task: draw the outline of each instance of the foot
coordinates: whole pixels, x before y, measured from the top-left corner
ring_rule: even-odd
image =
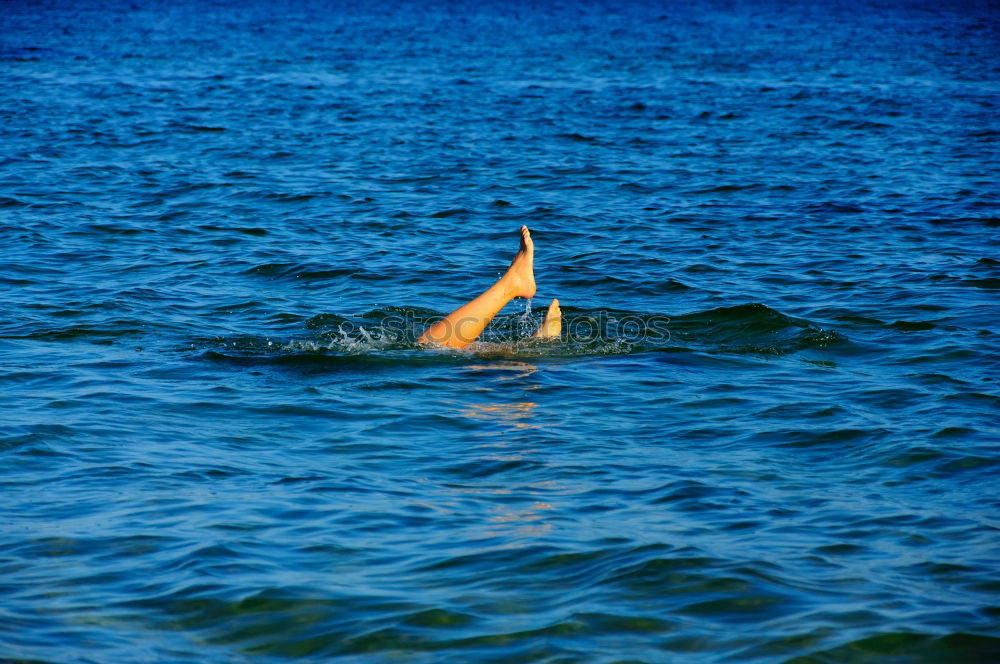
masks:
[[[501,279],[504,281],[510,295],[514,297],[530,298],[534,296],[536,289],[533,273],[533,243],[527,226],[521,226],[520,232],[521,234],[520,247],[518,252],[507,271]]]
[[[561,333],[561,308],[560,310],[558,299],[553,299],[549,307],[543,322],[536,332],[534,336],[538,338],[546,338],[559,337]]]

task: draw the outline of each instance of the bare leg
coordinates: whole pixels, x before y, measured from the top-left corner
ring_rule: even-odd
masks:
[[[546,338],[559,337],[561,333],[561,311],[558,299],[553,299],[549,307],[544,320],[533,336],[537,338]]]
[[[476,339],[493,317],[514,297],[532,298],[536,290],[533,274],[533,243],[526,225],[522,227],[520,248],[506,273],[486,291],[428,328],[418,339],[418,343],[430,343],[457,348],[463,348]]]

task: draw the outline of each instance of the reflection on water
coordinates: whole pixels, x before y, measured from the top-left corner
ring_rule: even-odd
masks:
[[[527,400],[517,401],[475,402],[463,404],[459,411],[461,415],[477,421],[487,421],[520,429],[540,428],[541,424],[533,420],[533,412],[538,403]],[[535,380],[527,380],[539,370],[537,365],[521,361],[508,361],[485,365],[471,365],[462,369],[480,376],[492,374],[490,383],[476,388],[480,392],[491,392],[495,390],[491,383],[501,383],[505,389],[514,381],[526,381],[515,386],[523,390],[533,390],[540,387]]]
[[[491,537],[503,534],[537,537],[545,534],[552,530],[553,522],[545,520],[553,508],[552,504],[542,501],[536,501],[525,507],[514,507],[506,505],[497,505],[493,507],[489,520],[495,527],[487,530],[485,534]]]
[[[511,403],[471,403],[459,413],[470,418],[480,420],[495,420],[512,426],[519,429],[540,428],[541,425],[531,422],[532,411],[538,406],[533,402],[526,401]]]
[[[546,521],[547,513],[554,509],[550,502],[539,498],[543,492],[548,498],[552,488],[550,481],[518,486],[514,489],[501,487],[463,487],[460,491],[480,494],[533,496],[531,503],[515,503],[499,500],[489,508],[488,526],[482,534],[487,538],[499,537],[520,539],[541,537],[552,529],[553,523]],[[540,429],[544,426],[537,416],[537,403],[529,399],[502,401],[477,401],[462,404],[458,413],[472,420],[499,425],[502,431]],[[511,387],[519,391],[539,389],[538,366],[528,362],[510,360],[464,367],[462,370],[490,380],[476,389],[480,393],[508,394]],[[484,452],[483,460],[493,463],[523,463],[535,461],[536,449],[523,447],[513,439],[496,438],[495,431],[482,433],[491,439],[477,447]],[[516,544],[512,542],[504,547],[521,546],[523,542]]]
[[[490,364],[467,365],[461,370],[476,373],[486,372],[498,374],[492,378],[497,381],[507,381],[516,380],[529,377],[538,370],[538,366],[532,363],[521,361],[512,360],[508,361],[500,361]]]
[[[520,537],[539,537],[552,530],[554,524],[546,519],[550,516],[557,514],[561,506],[550,502],[550,495],[559,487],[551,481],[542,481],[508,488],[495,486],[482,487],[466,485],[447,487],[447,493],[462,496],[472,496],[479,500],[485,500],[492,503],[488,508],[485,522],[476,527],[475,540],[491,540],[495,538],[506,538],[512,535]],[[524,545],[521,540],[502,545],[501,548],[514,548]],[[510,501],[529,496],[533,497],[531,502],[526,504]],[[456,504],[452,503],[445,511],[453,514]],[[495,541],[489,548],[496,547]],[[440,509],[440,504],[434,509]],[[540,498],[544,494],[546,499]]]

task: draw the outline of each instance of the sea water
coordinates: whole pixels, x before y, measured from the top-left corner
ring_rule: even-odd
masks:
[[[1000,406],[998,198],[998,13],[985,2],[626,2],[7,2],[0,7],[0,661],[37,663],[342,662],[605,662],[995,662],[1000,652]],[[462,351],[421,349],[413,341],[425,326],[482,291],[508,266],[523,223],[535,236],[537,298],[508,305],[476,345]],[[552,297],[564,305],[562,338],[530,340]]]

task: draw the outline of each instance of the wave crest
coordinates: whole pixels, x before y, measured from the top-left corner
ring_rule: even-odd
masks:
[[[845,339],[839,332],[822,328],[808,320],[787,316],[758,302],[676,316],[611,309],[586,309],[563,307],[563,331],[558,339],[536,339],[531,336],[542,320],[542,312],[533,313],[529,305],[524,311],[497,316],[476,343],[461,351],[449,350],[444,353],[535,357],[552,356],[620,355],[657,351],[683,351],[753,355],[784,355],[805,349],[825,348]],[[247,336],[201,339],[192,344],[208,351],[215,357],[268,357],[288,355],[367,356],[402,356],[427,349],[414,341],[426,327],[443,316],[441,312],[415,307],[383,307],[356,316],[327,313],[314,316],[305,323],[309,336],[287,339]]]

